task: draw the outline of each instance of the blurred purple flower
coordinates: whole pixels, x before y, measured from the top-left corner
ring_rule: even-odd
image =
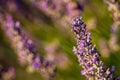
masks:
[[[22,31],[20,27],[20,22],[16,21],[18,22],[14,22],[11,15],[7,15],[6,18],[6,20],[3,19],[4,23],[2,23],[2,26],[1,26],[4,31],[9,39],[10,39],[11,44],[13,48],[14,49],[16,54],[17,54],[20,65],[24,66],[31,67],[33,71],[40,72],[41,72],[42,75],[44,76],[46,73],[47,75],[46,79],[47,78],[51,78],[50,74],[51,75],[55,75],[55,74],[54,70],[56,69],[55,64],[51,64],[53,63],[46,60],[46,59],[41,57],[34,49],[35,47],[32,41],[32,40],[29,39]],[[10,71],[12,72],[13,71],[12,67]],[[51,69],[51,71],[48,70]],[[47,64],[47,68],[46,66]]]
[[[112,51],[116,51],[120,49],[120,46],[118,44],[118,40],[119,40],[117,36],[118,33],[120,28],[119,29],[120,23],[120,4],[119,0],[104,0],[104,1],[108,6],[108,8],[112,15],[112,17],[114,21],[111,27],[110,28],[111,32],[111,36],[109,40],[109,43],[108,44],[111,50]],[[113,45],[114,45],[114,46],[113,47]]]

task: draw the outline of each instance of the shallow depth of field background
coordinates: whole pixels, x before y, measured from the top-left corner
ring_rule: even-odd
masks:
[[[56,22],[51,19],[50,16],[47,15],[43,12],[39,10],[32,9],[31,5],[28,0],[21,0],[24,2],[23,7],[24,5],[23,9],[24,9],[22,13],[27,15],[29,17],[22,17],[21,13],[17,12],[10,12],[14,18],[14,20],[19,21],[21,22],[23,32],[27,34],[33,41],[36,47],[37,52],[41,54],[39,55],[46,56],[46,54],[49,54],[47,50],[46,52],[46,47],[49,46],[53,46],[53,50],[55,50],[54,54],[57,56],[60,56],[57,65],[57,69],[56,80],[85,80],[85,77],[81,75],[81,72],[79,72],[83,69],[79,66],[79,63],[76,55],[73,53],[72,48],[76,45],[76,41],[75,41],[73,32],[71,30],[71,26],[70,24],[65,27],[65,26],[60,25],[58,21]],[[98,50],[101,54],[101,58],[104,63],[107,67],[112,67],[110,66],[114,65],[116,69],[114,73],[115,77],[116,76],[120,75],[120,49],[113,51],[108,47],[108,50],[104,50],[100,47],[102,43],[99,42],[104,41],[106,41],[107,45],[110,38],[111,31],[110,26],[112,25],[113,21],[111,14],[108,10],[108,6],[101,0],[88,0],[86,5],[85,6],[83,11],[80,15],[88,26],[88,30],[86,31],[90,31],[92,34],[92,41],[94,45],[95,43]],[[39,73],[32,73],[27,72],[26,67],[23,67],[18,64],[17,57],[12,48],[9,41],[4,34],[4,33],[0,28],[0,62],[3,66],[4,64],[6,69],[8,66],[12,66],[15,67],[16,71],[16,79],[14,80],[43,80]],[[118,37],[118,44],[120,47],[120,29],[119,29],[117,37]],[[7,8],[5,8],[6,12],[8,11]],[[63,60],[61,57],[61,56],[65,58]],[[1,4],[0,7],[2,6]]]

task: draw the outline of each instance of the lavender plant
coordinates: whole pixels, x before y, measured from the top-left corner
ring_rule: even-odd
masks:
[[[20,23],[17,21],[18,22],[14,22],[11,15],[7,15],[5,21],[3,18],[1,23],[2,25],[1,27],[6,34],[7,36],[10,40],[12,46],[15,51],[16,55],[18,56],[18,60],[20,64],[20,65],[25,66],[27,66],[30,73],[31,72],[35,72],[34,71],[42,73],[40,74],[43,75],[44,78],[53,79],[56,71],[56,68],[53,62],[50,62],[48,61],[37,53],[34,48],[35,48],[34,43],[33,45],[32,40],[27,37],[22,31],[20,27]]]
[[[119,50],[118,39],[117,34],[120,28],[119,29],[120,23],[120,7],[119,6],[120,4],[118,0],[104,0],[104,1],[108,6],[108,8],[112,15],[112,17],[114,21],[111,27],[111,37],[109,41],[109,46],[112,51],[115,51]],[[114,46],[113,47],[113,45],[114,45]]]
[[[109,68],[105,68],[104,64],[103,63],[100,59],[100,55],[95,46],[95,45],[92,44],[91,34],[90,32],[86,32],[86,24],[83,22],[81,17],[77,17],[73,20],[72,27],[72,31],[74,32],[76,41],[77,41],[77,46],[72,48],[74,49],[73,50],[74,52],[77,56],[81,66],[82,66],[83,70],[81,72],[82,75],[85,75],[88,80],[112,80],[113,78],[113,73],[115,69],[115,68],[113,65],[111,69]]]
[[[86,0],[82,1],[84,0],[80,1],[76,1],[68,0],[62,0],[58,1],[54,0],[30,0],[32,3],[33,4],[38,8],[44,12],[45,14],[49,15],[52,19],[56,21],[56,20],[60,22],[59,23],[61,22],[64,27],[64,24],[67,24],[65,23],[70,24],[71,23],[71,19],[76,16],[80,14],[81,14],[81,13],[83,10],[83,8],[86,2]]]

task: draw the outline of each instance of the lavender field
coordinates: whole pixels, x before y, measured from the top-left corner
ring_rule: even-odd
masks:
[[[0,0],[0,80],[120,80],[120,0]]]

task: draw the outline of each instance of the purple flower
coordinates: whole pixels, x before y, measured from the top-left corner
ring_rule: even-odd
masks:
[[[99,59],[95,57],[95,58],[92,59],[93,64],[94,63],[98,61]]]
[[[108,68],[109,69],[105,69],[105,68],[102,61],[100,61],[100,55],[97,50],[95,46],[93,46],[91,38],[91,34],[90,32],[86,33],[86,24],[83,22],[81,17],[77,17],[73,20],[72,29],[72,30],[75,34],[75,38],[77,42],[77,47],[74,47],[73,49],[74,53],[78,56],[81,67],[82,65],[83,71],[82,69],[81,74],[86,76],[88,80],[92,80],[94,78],[96,80],[110,80],[114,77],[112,75],[114,71],[115,67],[113,66],[111,70]]]
[[[111,71],[112,72],[116,71],[115,70],[115,66],[112,66]]]
[[[12,16],[11,15],[7,15],[6,17],[7,21],[7,27],[13,27],[14,25],[14,21],[13,23]]]
[[[55,65],[56,64],[54,64],[51,62],[50,62],[44,58],[39,55],[34,49],[35,47],[31,39],[28,38],[22,31],[20,27],[20,22],[16,21],[18,22],[14,22],[14,19],[13,21],[12,16],[8,15],[7,16],[5,15],[6,16],[6,20],[3,19],[5,24],[1,24],[1,26],[3,30],[6,34],[10,41],[13,49],[14,49],[19,61],[20,65],[25,66],[29,67],[28,68],[32,67],[34,71],[38,72],[42,72],[41,73],[43,76],[47,74],[49,75],[46,77],[51,78],[51,76],[49,76],[55,74],[54,71],[55,67],[56,69]],[[54,70],[53,71],[53,74],[52,72],[50,73],[48,68],[46,68],[46,64],[51,70],[50,71]],[[11,67],[10,72],[14,72],[14,71]],[[40,69],[45,69],[43,70]]]
[[[30,39],[26,41],[26,45],[29,49],[29,50],[33,52],[34,50],[33,51],[34,47],[34,44],[33,46],[32,39],[31,41]]]
[[[82,75],[86,75],[86,71],[84,70],[82,70],[81,73]]]
[[[40,68],[40,62],[33,62],[32,64],[33,68],[38,69]]]
[[[17,21],[15,24],[14,29],[17,30],[18,34],[21,34],[20,24],[21,23]]]

